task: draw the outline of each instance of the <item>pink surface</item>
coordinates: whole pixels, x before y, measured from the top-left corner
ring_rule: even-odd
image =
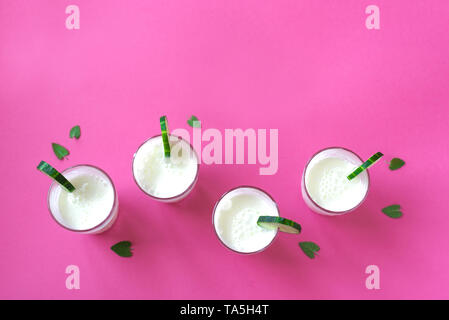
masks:
[[[449,153],[448,142],[449,61],[449,1],[298,1],[224,1],[129,1],[125,8],[123,1],[1,1],[0,6],[0,123],[2,182],[0,186],[2,221],[0,225],[0,298],[147,298],[152,299],[183,298],[306,299],[327,298],[449,298],[449,253],[447,188]],[[145,196],[134,183],[131,171],[132,154],[145,139],[159,132],[158,117],[167,113],[171,128],[187,128],[186,121],[193,113],[203,122],[203,128],[279,128],[279,171],[273,176],[260,176],[256,165],[202,165],[198,184],[189,197],[176,205],[158,203]],[[35,169],[40,160],[47,160],[59,169],[82,163],[96,164],[110,174],[116,185],[120,201],[119,219],[110,231],[98,236],[73,234],[57,226],[47,212],[46,197],[50,181]],[[319,149],[336,145],[350,148],[365,158],[380,150],[386,157],[370,171],[372,186],[367,201],[355,212],[336,219],[311,213],[300,196],[300,174],[308,158]],[[300,236],[281,234],[270,248],[258,255],[240,256],[226,250],[217,239],[211,224],[212,209],[217,199],[230,188],[243,184],[255,185],[266,190],[276,199],[284,216],[299,221],[304,229]],[[81,12],[81,29],[65,29],[65,6],[77,3]],[[134,257],[126,260],[115,255],[108,247],[122,239],[134,242]],[[380,6],[381,30],[367,30],[365,8],[372,3]],[[372,263],[380,267],[380,290],[365,289],[365,268]],[[298,248],[298,240],[313,240],[322,247],[319,258],[310,261]],[[65,268],[72,264],[80,267],[81,290],[67,290]],[[404,217],[396,221],[381,214],[380,209],[396,202],[403,207]],[[66,161],[59,161],[52,152],[50,142],[62,143],[72,152]],[[387,164],[392,157],[405,158],[406,167],[391,173]],[[67,138],[70,127],[80,123],[83,137],[77,141]]]

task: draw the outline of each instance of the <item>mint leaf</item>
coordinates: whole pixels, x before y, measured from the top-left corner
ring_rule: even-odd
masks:
[[[389,217],[392,218],[396,219],[401,217],[403,214],[400,210],[400,205],[391,205],[382,209],[382,212]]]
[[[193,115],[192,115],[190,119],[187,120],[188,125],[194,128],[199,128],[201,127],[201,123],[197,117]]]
[[[74,138],[79,139],[81,134],[80,130],[80,126],[78,125],[74,126],[70,131],[70,138]]]
[[[313,242],[299,242],[299,245],[302,250],[309,258],[314,259],[315,256],[320,249],[320,247],[316,244]]]
[[[111,250],[115,252],[118,255],[122,257],[132,257],[133,253],[130,251],[132,250],[131,245],[132,245],[130,241],[121,241],[111,247]]]
[[[59,159],[61,160],[68,155],[69,155],[69,151],[64,147],[56,143],[52,143],[52,147],[55,154],[58,158]]]
[[[390,162],[389,169],[393,171],[398,169],[405,165],[405,161],[399,158],[393,158]]]

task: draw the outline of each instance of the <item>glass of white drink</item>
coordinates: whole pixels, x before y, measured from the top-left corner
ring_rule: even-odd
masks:
[[[62,171],[62,175],[75,187],[75,191],[69,192],[58,183],[54,181],[50,187],[48,194],[48,206],[51,214],[54,219],[59,225],[68,230],[80,233],[92,234],[104,232],[112,226],[116,219],[118,214],[118,199],[115,187],[109,176],[102,170],[96,167],[89,165],[78,165]]]
[[[144,142],[138,149],[134,155],[133,164],[133,174],[135,182],[141,190],[153,199],[164,202],[174,202],[179,201],[188,195],[194,187],[198,179],[199,167],[199,159],[197,154],[190,143],[180,137],[173,135],[168,135],[169,142],[171,146],[171,154],[168,158],[164,153],[164,148],[162,135],[157,135]]]
[[[213,213],[213,223],[217,236],[224,246],[233,251],[238,253],[245,254],[261,252],[265,249],[272,243],[278,232],[277,228],[271,230],[260,227],[257,222],[260,216],[266,216],[279,217],[279,210],[277,205],[271,196],[259,188],[247,186],[242,186],[231,190],[224,194],[216,204]]]
[[[363,163],[362,159],[355,153],[347,149],[339,147],[331,147],[320,151],[313,156],[307,164],[303,172],[301,186],[303,198],[309,208],[318,213],[326,215],[339,215],[347,213],[357,208],[365,200],[368,193],[370,181],[368,170],[363,171],[350,181],[347,176]]]

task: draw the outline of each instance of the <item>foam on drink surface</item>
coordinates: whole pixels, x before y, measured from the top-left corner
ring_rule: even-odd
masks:
[[[159,137],[148,140],[145,144],[140,147],[135,156],[133,165],[134,175],[140,187],[153,196],[161,198],[169,198],[174,197],[185,192],[195,180],[198,168],[198,163],[195,155],[190,146],[186,141],[175,138],[171,136],[170,141],[172,150],[170,158],[165,157],[164,152],[162,138]]]
[[[85,230],[90,229],[98,225],[106,219],[111,211],[114,203],[114,191],[112,185],[106,180],[99,176],[91,174],[70,174],[67,177],[75,187],[74,191],[70,193],[62,189],[59,194],[58,203],[60,215],[59,218],[61,223],[70,228],[76,230]]]
[[[241,190],[237,189],[226,195],[219,203],[215,211],[214,224],[218,235],[223,242],[229,247],[234,250],[245,253],[257,251],[267,246],[273,239],[276,234],[276,230],[269,230],[262,228],[257,225],[257,221],[259,217],[269,215],[274,216],[278,216],[277,208],[273,201],[260,191],[256,191],[251,189]]]
[[[306,173],[306,186],[310,196],[316,203],[325,209],[333,211],[343,211],[348,210],[358,205],[363,199],[367,191],[367,186],[363,184],[359,176],[350,181],[347,177],[357,166],[343,159],[331,157],[319,161],[311,166]]]

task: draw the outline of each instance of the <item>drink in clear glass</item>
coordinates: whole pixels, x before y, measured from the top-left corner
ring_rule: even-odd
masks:
[[[337,147],[332,147],[320,151],[313,156],[307,164],[303,172],[301,186],[303,198],[309,208],[315,212],[326,215],[339,215],[347,213],[357,208],[366,198],[369,188],[369,172],[365,170],[352,180],[347,179],[348,175],[363,163],[362,159],[356,154],[348,149]]]
[[[57,183],[53,182],[49,189],[48,198],[48,205],[51,215],[59,225],[68,230],[75,232],[91,234],[104,232],[112,226],[116,219],[118,214],[118,199],[116,191],[112,181],[106,173],[97,167],[89,165],[79,165],[67,169],[61,173],[74,185],[75,189],[72,193],[67,191]]]
[[[171,153],[170,157],[165,157],[162,136],[158,135],[149,139],[140,146],[134,156],[133,163],[133,173],[134,179],[140,189],[147,195],[156,200],[164,202],[174,202],[179,201],[188,195],[194,187],[198,179],[199,165],[199,159],[197,154],[189,142],[177,136],[169,135],[169,139],[171,147]]]
[[[277,233],[277,229],[273,230],[268,230],[258,226],[257,223],[259,216],[279,216],[279,212],[278,207],[274,200],[265,192],[258,188],[247,186],[243,186],[231,190],[222,196],[222,198],[216,203],[213,214],[213,223],[217,236],[224,246],[235,252],[244,254],[261,252],[271,244]]]

